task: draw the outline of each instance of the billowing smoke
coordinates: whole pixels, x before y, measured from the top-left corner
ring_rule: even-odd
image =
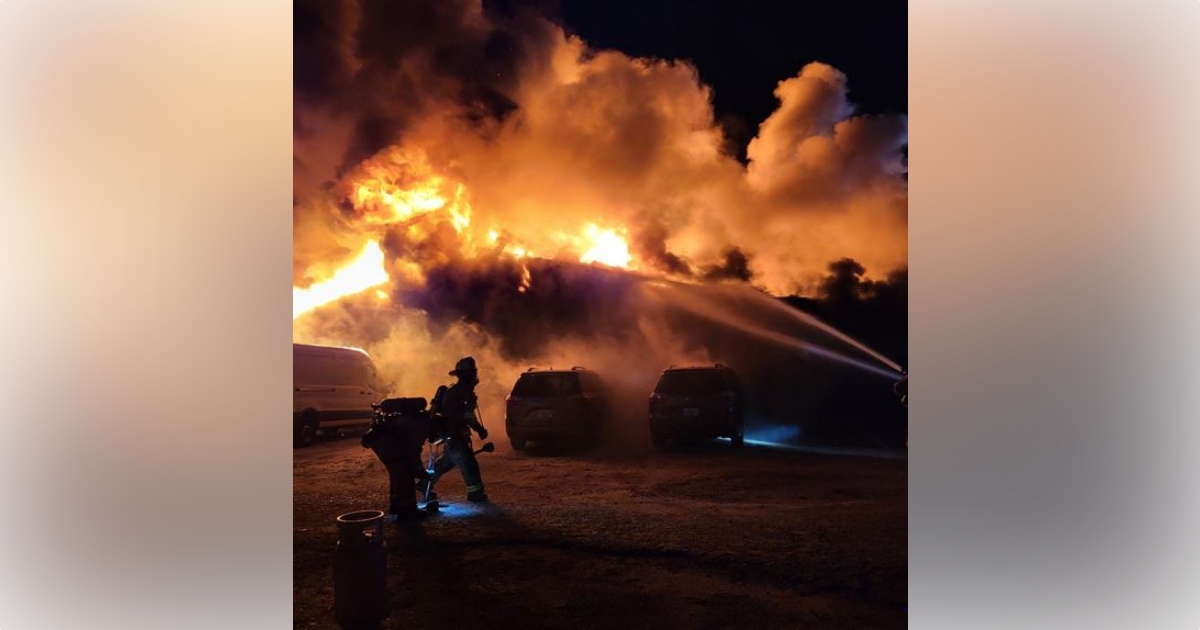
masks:
[[[727,330],[668,305],[648,287],[659,281],[748,283],[777,295],[818,291],[828,262],[850,256],[879,278],[907,264],[907,193],[902,152],[908,138],[904,117],[855,117],[844,75],[828,65],[812,62],[778,85],[779,109],[761,124],[741,163],[729,151],[727,137],[714,117],[710,88],[688,62],[630,57],[617,51],[597,50],[534,12],[495,12],[478,0],[301,2],[295,4],[294,248],[293,284],[300,289],[328,279],[373,241],[383,248],[388,285],[325,305],[293,322],[296,341],[361,345],[370,351],[399,392],[429,396],[458,356],[474,355],[481,364],[485,401],[497,406],[518,373],[530,364],[606,366],[641,397],[667,364],[708,361],[746,353]],[[630,268],[636,275],[579,264],[591,260]]]

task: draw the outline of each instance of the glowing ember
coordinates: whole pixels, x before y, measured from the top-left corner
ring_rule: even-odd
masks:
[[[531,285],[531,275],[526,265],[522,264],[522,275],[520,284],[518,287],[518,292],[523,293],[527,291]]]
[[[387,282],[389,277],[384,267],[384,253],[377,241],[370,241],[359,256],[328,279],[314,284],[306,289],[293,288],[293,319],[311,310],[345,296],[358,293]]]
[[[593,224],[587,224],[586,229],[586,236],[593,246],[582,255],[580,262],[589,263],[595,262],[612,267],[628,268],[632,258],[625,240],[612,229],[602,229]]]

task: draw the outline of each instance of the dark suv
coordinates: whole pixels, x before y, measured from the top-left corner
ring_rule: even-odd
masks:
[[[649,415],[652,443],[661,449],[670,438],[706,438],[729,437],[734,447],[742,447],[744,439],[744,395],[738,378],[731,368],[718,364],[714,366],[702,367],[669,368],[663,372],[649,400]]]
[[[505,423],[508,437],[515,450],[525,450],[528,440],[545,441],[566,440],[593,445],[599,442],[604,423],[607,421],[609,400],[604,383],[596,372],[579,367],[568,370],[536,370],[531,368],[520,376],[506,400]]]

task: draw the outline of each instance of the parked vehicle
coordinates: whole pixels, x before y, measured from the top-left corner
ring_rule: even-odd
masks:
[[[510,442],[515,450],[525,450],[528,441],[572,441],[577,443],[594,444],[599,442],[605,424],[608,420],[610,400],[604,382],[596,372],[580,367],[569,370],[536,370],[531,368],[520,376],[506,399],[505,425]]]
[[[293,442],[296,447],[308,446],[319,431],[369,426],[373,418],[372,404],[380,402],[388,396],[385,388],[379,381],[374,363],[366,352],[361,349],[293,344]]]
[[[729,437],[734,447],[742,447],[744,442],[744,393],[735,372],[727,366],[717,364],[713,366],[670,368],[663,372],[649,400],[649,420],[652,443],[658,448],[664,447],[668,440],[682,438],[705,439],[721,437]]]

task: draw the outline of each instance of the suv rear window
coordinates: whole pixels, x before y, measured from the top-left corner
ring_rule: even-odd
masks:
[[[662,375],[655,392],[666,395],[693,395],[728,391],[729,388],[720,372],[713,370],[693,370],[685,371],[666,372]]]
[[[521,397],[544,398],[579,395],[581,393],[578,375],[573,373],[536,373],[521,375],[513,390],[513,395]]]

